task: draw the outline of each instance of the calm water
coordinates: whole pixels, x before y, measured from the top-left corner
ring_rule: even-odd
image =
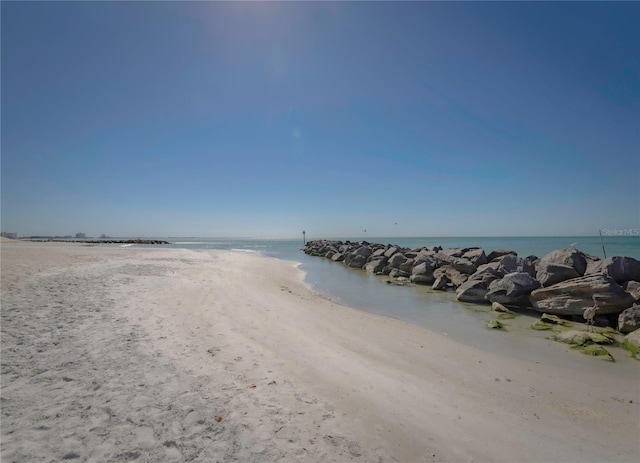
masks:
[[[400,319],[452,337],[461,342],[493,352],[504,352],[530,360],[554,359],[554,363],[561,365],[592,364],[594,359],[567,350],[556,342],[546,339],[548,333],[527,329],[533,320],[539,316],[534,312],[506,321],[508,332],[499,332],[488,330],[485,325],[492,317],[488,306],[458,302],[453,291],[444,292],[432,291],[426,286],[408,286],[402,287],[385,284],[386,278],[370,274],[361,270],[350,269],[340,263],[304,254],[302,240],[207,239],[193,238],[169,238],[169,247],[199,250],[234,250],[238,252],[253,252],[268,256],[300,263],[300,267],[306,274],[306,280],[316,291],[339,303],[376,314]],[[439,245],[445,248],[479,246],[487,252],[496,249],[513,249],[521,256],[534,255],[541,257],[553,250],[567,247],[571,245],[588,254],[603,257],[602,245],[599,237],[510,237],[444,238],[372,238],[365,238],[371,242],[396,244],[407,247],[433,246]],[[640,237],[603,237],[607,256],[623,255],[640,259]],[[364,238],[348,238],[352,241],[359,241]],[[601,366],[605,369],[615,368],[610,366]],[[618,357],[626,354],[619,352]]]

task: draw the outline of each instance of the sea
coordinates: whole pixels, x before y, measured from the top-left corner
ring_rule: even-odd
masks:
[[[546,360],[564,366],[594,362],[591,358],[568,350],[549,338],[549,333],[529,329],[531,323],[541,315],[528,309],[515,319],[503,320],[507,327],[505,332],[487,329],[487,323],[495,316],[488,305],[471,304],[456,301],[454,291],[432,291],[429,287],[416,285],[399,286],[386,284],[387,277],[373,275],[359,269],[352,269],[328,259],[308,256],[303,252],[304,246],[303,240],[234,238],[170,238],[168,247],[198,250],[224,250],[253,253],[297,263],[305,275],[305,281],[315,291],[337,303],[385,317],[390,317],[421,326],[477,348],[497,353],[506,352],[510,355],[533,361]],[[578,236],[537,237],[353,237],[325,238],[346,241],[367,241],[371,243],[393,244],[409,248],[440,246],[444,248],[463,247],[481,247],[487,253],[496,249],[509,249],[524,257],[533,255],[541,257],[554,250],[572,247],[596,257],[626,256],[640,259],[640,236]]]

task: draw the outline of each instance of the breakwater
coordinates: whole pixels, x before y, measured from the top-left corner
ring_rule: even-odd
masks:
[[[314,240],[306,243],[304,251],[307,255],[322,257],[345,266],[383,276],[386,283],[397,285],[424,285],[435,291],[450,291],[458,301],[490,305],[499,318],[509,316],[510,310],[538,312],[546,317],[534,329],[554,329],[569,326],[571,322],[593,322],[596,326],[616,328],[622,333],[630,333],[640,327],[640,261],[631,257],[619,256],[602,259],[582,252],[572,247],[555,250],[541,257],[532,255],[523,257],[508,249],[485,250],[479,247],[451,248],[445,249],[439,246],[409,248],[391,244],[372,243],[365,241]],[[585,310],[594,308],[589,315],[590,319],[585,319]],[[563,321],[554,324],[551,317]]]

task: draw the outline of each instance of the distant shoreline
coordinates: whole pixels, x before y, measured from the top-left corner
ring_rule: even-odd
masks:
[[[40,242],[47,242],[70,243],[97,244],[150,244],[155,245],[170,244],[168,241],[152,239],[130,239],[126,240],[102,239],[90,240],[68,239],[40,239],[22,238],[17,241]]]

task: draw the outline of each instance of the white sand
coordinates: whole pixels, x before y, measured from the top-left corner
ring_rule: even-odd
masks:
[[[529,362],[477,350],[416,326],[346,308],[315,294],[303,282],[303,274],[292,264],[246,253],[100,247],[63,244],[2,241],[2,325],[1,462],[100,461],[126,462],[191,461],[420,462],[424,461],[587,462],[640,461],[640,369],[617,376],[600,376],[595,369],[574,369]]]

